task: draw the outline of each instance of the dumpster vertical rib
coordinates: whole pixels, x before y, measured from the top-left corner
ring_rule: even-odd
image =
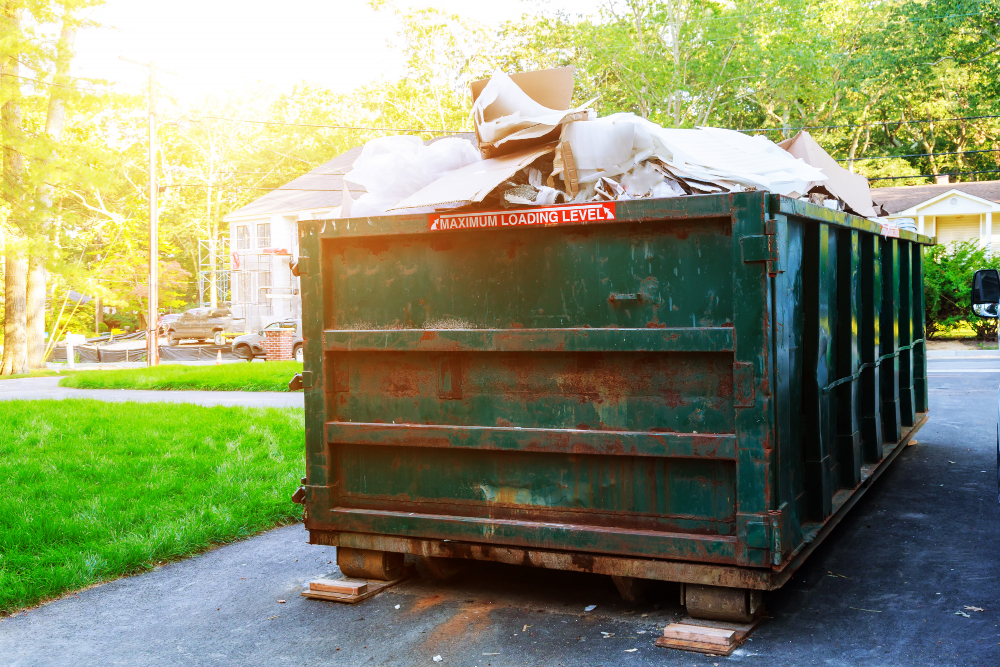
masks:
[[[880,340],[880,369],[883,434],[883,441],[887,444],[898,442],[901,437],[901,430],[899,396],[899,361],[898,357],[899,343],[899,245],[896,239],[886,238],[881,240],[882,248],[882,273],[883,299],[881,315]]]
[[[911,249],[912,255],[911,266],[913,298],[913,334],[914,340],[924,341],[926,337],[925,324],[925,308],[923,284],[923,250],[921,245],[917,243],[911,243]],[[913,379],[915,412],[922,413],[928,411],[928,390],[926,374],[926,343],[922,342],[912,347],[914,375]]]
[[[772,314],[770,310],[770,282],[765,261],[748,261],[743,242],[746,238],[767,238],[765,225],[767,196],[762,193],[733,195],[733,277],[734,283],[733,318],[736,337],[734,360],[734,394],[740,396],[738,385],[749,382],[745,390],[750,400],[736,401],[735,428],[737,444],[737,508],[740,561],[748,565],[765,566],[769,561],[769,512],[773,507],[773,481],[770,475],[774,444],[772,440],[772,395],[771,360]]]
[[[786,553],[801,540],[800,524],[802,519],[796,501],[801,491],[801,476],[796,469],[797,443],[793,437],[792,422],[793,417],[792,398],[792,382],[795,377],[792,366],[794,324],[793,320],[795,297],[792,291],[792,277],[798,274],[801,264],[801,257],[797,244],[790,242],[795,224],[789,222],[787,215],[775,214],[774,219],[777,252],[782,259],[782,270],[771,277],[771,309],[774,323],[772,341],[774,421],[774,461],[771,469],[774,482],[774,509],[779,513],[777,525],[772,527],[780,533],[776,542],[781,548],[771,555],[773,564],[784,559]]]
[[[323,337],[325,310],[325,299],[323,279],[326,272],[322,271],[322,245],[320,237],[320,221],[301,221],[299,225],[300,243],[299,271],[303,303],[310,305],[303,309],[302,333],[304,342],[304,370],[312,374],[312,384],[304,389],[306,458],[306,511],[324,518],[331,501],[329,489],[331,473],[324,427],[326,419],[326,383],[323,348]]]
[[[880,353],[880,332],[882,301],[881,242],[878,235],[864,234],[860,240],[862,276],[862,303],[860,323],[860,357],[865,366],[861,376],[862,424],[862,449],[865,463],[875,463],[881,460],[883,455],[883,435],[881,419],[880,365],[878,361]]]
[[[843,378],[857,378],[860,365],[858,346],[859,276],[859,231],[843,228],[837,232],[838,238],[837,272],[838,280],[837,307],[837,378]],[[859,420],[859,381],[853,379],[836,387],[837,417],[837,453],[839,473],[839,483],[841,487],[853,488],[860,483],[862,462]]]
[[[914,339],[913,334],[913,285],[911,277],[912,242],[899,240],[899,294],[899,334],[900,412],[901,426],[906,427],[911,426],[915,423],[913,377],[913,357],[911,347]]]
[[[831,288],[834,284],[835,256],[831,256],[831,231],[829,225],[817,223],[805,225],[804,236],[803,281],[804,351],[803,377],[803,446],[805,461],[805,482],[809,519],[820,522],[832,513],[832,501],[835,490],[833,474],[834,461],[832,452],[834,444],[831,440],[831,395],[822,391],[833,380],[830,359],[832,352],[831,327]]]

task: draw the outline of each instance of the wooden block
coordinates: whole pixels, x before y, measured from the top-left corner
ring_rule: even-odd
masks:
[[[365,593],[368,588],[368,582],[363,580],[349,579],[333,580],[335,579],[320,579],[309,582],[309,589],[315,591],[333,592],[341,594],[352,595],[359,595]]]
[[[308,589],[301,593],[302,596],[307,598],[338,601],[345,602],[354,602],[366,598],[367,594],[359,595],[352,595],[328,591],[324,591]]]
[[[403,568],[401,576],[397,579],[390,581],[348,579],[326,579],[314,580],[300,595],[306,598],[353,604],[366,600],[375,595],[406,580],[414,575],[415,571],[412,565],[407,564]],[[313,585],[317,582],[328,587],[336,587],[338,590],[316,590]],[[360,593],[353,593],[350,588],[343,589],[344,583],[355,586],[360,585]]]
[[[655,645],[659,647],[698,652],[703,654],[728,656],[737,648],[765,618],[763,610],[759,610],[757,616],[749,623],[745,624],[701,619],[685,618],[680,622],[665,627],[664,635],[656,639]],[[731,633],[727,644],[725,638],[727,633]]]
[[[730,647],[734,642],[735,630],[678,623],[672,623],[665,628],[663,637],[670,639],[697,642],[703,644],[710,644],[722,647]]]

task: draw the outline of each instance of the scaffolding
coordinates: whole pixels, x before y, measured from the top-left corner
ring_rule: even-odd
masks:
[[[228,237],[216,240],[215,266],[217,297],[219,305],[231,303],[230,280],[230,246]],[[211,307],[211,286],[213,269],[211,259],[211,249],[212,239],[200,239],[198,251],[198,300],[201,307]]]

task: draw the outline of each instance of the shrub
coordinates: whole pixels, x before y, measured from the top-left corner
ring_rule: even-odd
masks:
[[[977,317],[971,310],[971,286],[975,270],[987,268],[1000,268],[1000,256],[986,253],[977,241],[967,241],[927,247],[924,252],[925,318],[928,338],[938,335],[965,323],[975,330],[979,339],[996,337],[997,320]]]

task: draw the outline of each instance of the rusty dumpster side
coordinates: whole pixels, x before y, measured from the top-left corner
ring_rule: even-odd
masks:
[[[807,203],[760,192],[613,203],[611,220],[578,215],[558,224],[435,228],[426,215],[300,222],[306,417],[306,525],[313,543],[432,556],[479,559],[763,591],[780,586],[897,455],[927,417],[921,247],[931,240],[903,230],[897,238],[882,237],[878,224]]]

